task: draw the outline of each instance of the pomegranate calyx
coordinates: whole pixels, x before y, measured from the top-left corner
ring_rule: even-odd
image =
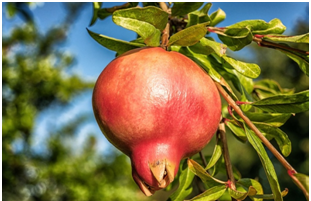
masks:
[[[160,188],[166,188],[174,179],[174,174],[175,166],[166,159],[162,159],[164,160],[157,160],[153,162],[149,163],[149,167],[153,175],[158,182],[159,183],[158,186]]]

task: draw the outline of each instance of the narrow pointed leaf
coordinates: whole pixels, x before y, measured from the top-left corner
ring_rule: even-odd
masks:
[[[230,28],[225,31],[224,34],[218,35],[218,38],[231,49],[231,50],[236,51],[240,50],[251,43],[253,39],[253,36],[250,29],[248,28]]]
[[[100,44],[105,47],[120,54],[121,54],[135,48],[144,47],[145,45],[138,43],[134,43],[120,40],[106,36],[99,34],[93,32],[89,30],[87,30],[91,37]]]
[[[96,21],[98,17],[98,15],[97,15],[100,8],[101,8],[102,2],[93,2],[93,14],[92,19],[89,26],[92,26]]]
[[[219,139],[216,144],[212,155],[206,167],[205,166],[205,170],[207,170],[214,166],[222,155],[221,143]]]
[[[191,199],[191,201],[214,201],[218,199],[223,195],[227,188],[225,185],[218,185],[211,188],[210,188],[201,194]]]
[[[223,21],[226,17],[226,16],[225,12],[221,9],[219,7],[219,9],[211,14],[210,17],[212,21],[210,25],[210,26],[214,26]]]
[[[230,188],[228,188],[228,193],[229,191],[230,196],[237,200],[243,200],[249,195],[256,195],[257,192],[255,188],[251,186],[250,186],[248,190],[249,191],[243,192],[236,190],[234,190]]]
[[[301,173],[297,173],[293,175],[295,177],[299,180],[307,192],[309,192],[309,176],[305,175]]]
[[[255,189],[257,193],[255,194],[261,194],[265,193],[263,191],[262,185],[257,181],[253,179],[244,178],[239,180],[238,180],[236,184],[238,187],[238,185],[242,185],[245,189],[249,189],[250,185],[251,186]],[[262,199],[258,198],[253,198],[254,201],[262,201]],[[252,196],[254,195],[250,195],[248,196]]]
[[[267,112],[284,113],[297,113],[307,111],[309,110],[309,90],[301,92],[290,95],[278,95],[269,97],[252,103],[252,105],[262,110]]]
[[[269,22],[268,23],[263,20],[248,20],[242,21],[232,25],[228,26],[227,28],[243,28],[247,27],[250,28],[252,33],[255,34],[282,34],[286,29],[286,28],[279,19],[273,19]]]
[[[263,39],[272,41],[281,42],[286,42],[303,43],[309,43],[309,33],[307,33],[305,34],[293,36],[277,35],[278,34],[272,35],[265,35],[263,38]]]
[[[168,46],[174,45],[185,46],[189,46],[193,45],[198,42],[202,38],[206,35],[207,31],[206,27],[208,23],[204,23],[196,25],[187,28],[183,30],[178,32],[172,36],[170,37]]]
[[[256,194],[258,195],[251,196],[249,196],[255,200],[253,201],[259,200],[257,199],[264,200],[275,200],[274,195],[272,194]],[[285,189],[285,190],[281,192],[281,196],[284,197],[287,195],[288,191],[288,189]]]
[[[303,71],[304,75],[305,73],[308,77],[309,75],[309,56],[299,55],[301,54],[296,54],[291,52],[280,50],[282,52],[298,64],[299,68]]]
[[[200,8],[203,4],[203,2],[174,2],[173,6],[171,10],[172,10],[172,15],[175,16],[182,16],[194,11]]]
[[[244,127],[247,138],[250,143],[256,151],[260,159],[266,174],[268,180],[275,200],[279,200],[282,201],[283,199],[281,195],[281,192],[276,173],[273,164],[269,158],[269,157],[260,139],[250,130],[249,129],[244,122]]]
[[[232,132],[240,141],[245,142],[247,141],[247,139],[244,129],[237,125],[234,120],[229,120],[231,121],[227,121],[226,124],[226,125]]]
[[[293,114],[287,113],[268,113],[250,112],[244,112],[245,116],[247,116],[251,121],[256,122],[260,122],[268,124],[275,127],[279,127],[283,125],[292,115]]]
[[[280,129],[265,123],[253,122],[256,127],[266,136],[266,138],[270,139],[274,138],[276,141],[282,153],[285,157],[289,156],[289,155],[291,152],[292,147],[291,146],[291,142],[287,134]]]
[[[188,159],[188,166],[190,170],[202,180],[202,182],[209,186],[215,186],[221,184],[225,184],[225,182],[220,181],[214,178],[208,173],[207,173],[205,169],[192,159]]]
[[[193,179],[195,175],[193,173],[187,166],[187,160],[184,160],[184,162],[181,167],[181,172],[179,178],[179,186],[177,190],[171,195],[167,201],[182,201],[188,196],[191,194],[192,190],[191,184]]]
[[[256,64],[243,62],[238,60],[236,60],[232,58],[227,56],[224,56],[222,57],[225,62],[224,65],[228,65],[228,66],[233,68],[238,72],[243,75],[250,78],[257,78],[260,74],[261,71],[259,66]]]

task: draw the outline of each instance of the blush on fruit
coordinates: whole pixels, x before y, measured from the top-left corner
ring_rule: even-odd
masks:
[[[221,115],[221,102],[219,94],[214,83],[207,73],[202,70],[197,64],[187,57],[177,52],[170,52],[158,47],[153,48],[149,47],[132,50],[114,59],[101,73],[96,83],[93,94],[93,109],[97,122],[107,139],[117,148],[130,157],[132,165],[132,177],[145,195],[150,196],[156,191],[167,187],[174,179],[178,171],[180,160],[199,152],[211,139],[217,130]]]

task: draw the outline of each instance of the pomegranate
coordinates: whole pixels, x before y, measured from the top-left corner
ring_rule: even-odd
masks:
[[[93,109],[97,122],[107,139],[117,148],[130,157],[132,166],[132,177],[145,195],[150,196],[156,191],[167,187],[174,179],[178,171],[179,164],[181,159],[192,155],[200,151],[210,140],[216,131],[218,126],[221,114],[221,100],[216,87],[211,78],[192,60],[177,52],[170,52],[158,47],[150,47],[131,50],[113,60],[101,73],[96,83],[93,93]]]

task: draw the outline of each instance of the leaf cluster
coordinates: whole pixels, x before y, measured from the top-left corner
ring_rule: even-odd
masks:
[[[142,7],[126,4],[130,7],[121,6],[110,13],[115,24],[136,32],[138,36],[137,40],[131,41],[123,41],[92,32],[88,30],[91,37],[101,45],[115,52],[119,55],[129,50],[144,47],[157,47],[161,45],[169,51],[175,51],[185,55],[194,61],[212,77],[215,82],[220,84],[227,92],[230,97],[240,106],[245,114],[268,140],[275,140],[283,156],[288,157],[292,150],[290,138],[279,128],[292,116],[296,113],[307,112],[309,108],[309,90],[297,92],[292,89],[284,89],[276,81],[267,79],[260,79],[261,68],[256,64],[245,62],[229,56],[226,51],[227,47],[233,51],[238,51],[254,42],[263,47],[276,49],[284,53],[298,65],[304,74],[308,75],[309,58],[308,53],[294,48],[287,44],[309,43],[309,33],[295,36],[288,36],[282,35],[286,28],[279,19],[274,19],[269,22],[261,20],[247,20],[225,27],[216,27],[226,16],[224,11],[220,9],[210,14],[211,3],[189,2],[175,2],[164,7],[157,4],[153,5],[146,4]],[[191,182],[195,175],[201,179],[205,186],[206,191],[190,200],[216,200],[228,196],[238,200],[242,200],[248,197],[254,200],[273,199],[282,201],[288,190],[281,191],[276,172],[268,154],[261,141],[245,121],[228,105],[228,112],[224,112],[225,124],[238,140],[242,142],[249,142],[258,155],[264,169],[271,188],[272,194],[264,194],[262,186],[258,181],[248,178],[241,178],[237,172],[237,189],[231,187],[230,183],[218,180],[213,176],[217,169],[217,163],[221,163],[222,154],[219,143],[215,146],[215,150],[206,168],[204,168],[193,160],[189,159],[187,168],[184,163],[180,168],[179,187],[168,200],[183,200],[192,193]],[[99,13],[110,8],[102,8],[98,3],[94,3],[94,14],[92,20],[99,18],[103,20]],[[221,43],[208,36],[211,32],[216,33]],[[308,177],[304,175],[302,180],[301,176],[295,177],[304,184]],[[165,34],[169,25],[169,35],[166,39]],[[304,192],[309,191],[305,187]]]

